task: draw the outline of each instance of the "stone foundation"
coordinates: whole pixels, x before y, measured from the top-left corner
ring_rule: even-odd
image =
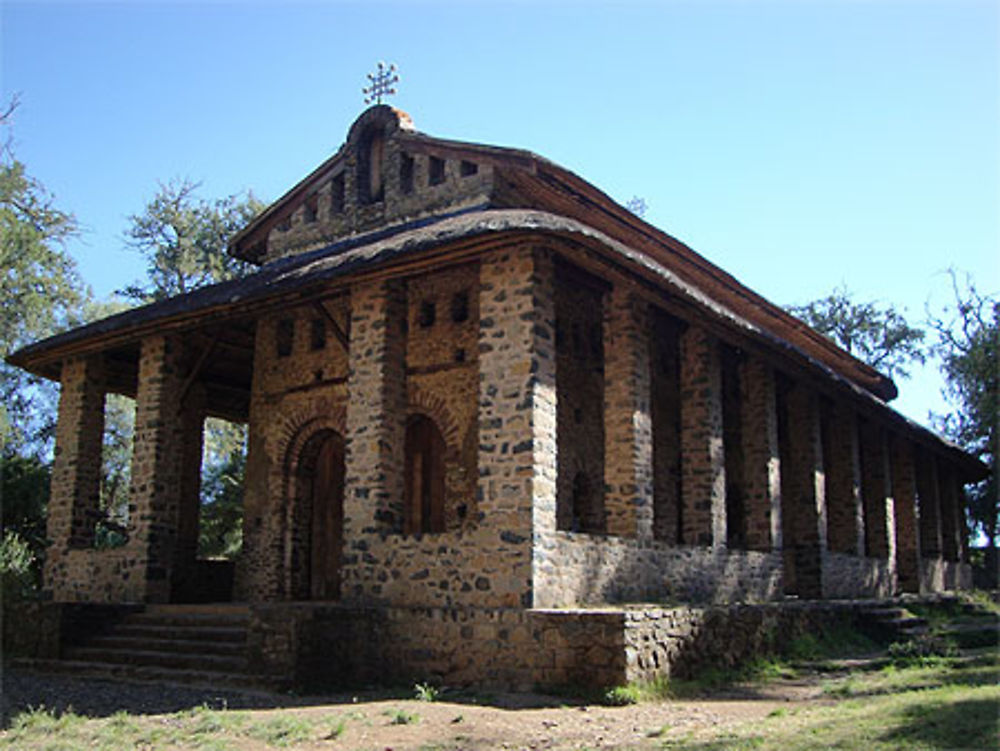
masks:
[[[887,597],[893,595],[895,587],[891,570],[886,559],[871,558],[841,553],[825,552],[823,556],[822,579],[823,596],[827,598],[872,597]]]
[[[790,602],[703,608],[630,605],[624,608],[537,610],[482,608],[355,608],[333,605],[273,604],[254,606],[249,641],[250,663],[259,667],[261,678],[273,685],[311,688],[423,682],[454,687],[472,685],[513,690],[596,689],[659,677],[689,678],[708,667],[729,667],[758,654],[773,652],[800,634],[817,632],[837,625],[858,626],[860,609],[866,602]]]
[[[972,588],[972,570],[970,565],[966,563],[947,561],[939,557],[933,558],[922,558],[920,562],[920,590],[921,594],[936,592],[960,590],[967,590]]]

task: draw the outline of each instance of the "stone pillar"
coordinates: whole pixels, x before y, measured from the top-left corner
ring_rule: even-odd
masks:
[[[866,556],[883,559],[888,562],[891,574],[895,564],[895,525],[886,431],[872,422],[866,421],[861,428],[862,490],[864,501],[866,541]]]
[[[721,371],[717,343],[705,330],[691,325],[681,336],[681,432],[683,519],[682,539],[685,544],[725,547],[726,539],[725,472],[721,390]]]
[[[826,543],[826,519],[825,480],[819,405],[815,393],[803,384],[796,384],[789,389],[786,399],[789,453],[788,462],[782,462],[782,470],[787,472],[786,481],[783,485],[783,535],[786,560],[790,558],[793,566],[795,593],[804,598],[822,598],[822,566]]]
[[[827,532],[829,551],[834,552],[863,555],[865,542],[863,503],[861,488],[858,424],[856,413],[844,403],[836,403],[831,411],[829,451],[825,459],[827,506]]]
[[[536,608],[542,595],[536,587],[535,566],[546,566],[544,544],[533,545],[533,534],[538,541],[556,531],[556,363],[554,345],[553,271],[551,259],[545,251],[523,246],[494,251],[481,262],[480,275],[478,508],[481,520],[479,531],[485,547],[495,549],[504,562],[507,592],[497,592],[502,603]]]
[[[606,530],[608,534],[652,540],[653,505],[653,443],[651,418],[649,318],[647,305],[633,296],[627,288],[618,285],[610,292],[604,323],[605,362],[604,366],[605,490]]]
[[[355,547],[362,535],[377,532],[401,532],[403,527],[405,426],[406,414],[405,366],[405,294],[399,281],[358,282],[351,290],[351,315],[346,433],[345,482],[343,531],[345,543],[345,582],[353,580],[346,570],[360,564],[362,552]],[[363,581],[368,573],[357,575]]]
[[[920,593],[920,557],[916,502],[916,476],[913,458],[915,449],[912,444],[898,436],[893,436],[890,441],[891,475],[894,506],[896,565],[899,587],[906,592]]]
[[[781,513],[781,470],[779,452],[774,371],[768,364],[749,355],[742,364],[741,371],[742,406],[744,470],[744,489],[746,501],[746,541],[748,549],[761,551],[780,550],[782,546]]]
[[[105,386],[103,362],[99,356],[65,360],[62,366],[61,386],[55,447],[47,512],[47,537],[52,543],[45,562],[44,573],[45,586],[57,601],[61,599],[66,576],[70,573],[65,570],[63,557],[70,548],[91,547],[94,539],[94,526],[99,516],[100,481],[101,477]]]
[[[930,453],[920,449],[920,460],[917,465],[916,475],[920,534],[920,550],[923,558],[940,558],[942,550],[942,537],[939,488],[936,458]]]
[[[182,438],[181,481],[177,539],[174,569],[179,575],[174,584],[175,599],[187,597],[191,592],[176,589],[178,585],[186,587],[197,586],[191,577],[198,552],[201,498],[201,473],[204,426],[204,390],[199,386],[192,386],[186,396],[180,414]]]
[[[137,564],[144,574],[140,597],[149,602],[169,601],[178,530],[185,434],[180,407],[181,390],[184,378],[182,341],[174,336],[154,335],[143,340],[140,353],[130,500],[130,547],[136,550]]]

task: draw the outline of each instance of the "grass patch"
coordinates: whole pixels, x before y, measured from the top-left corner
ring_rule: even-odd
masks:
[[[881,645],[857,629],[845,624],[834,624],[817,633],[804,633],[793,638],[781,652],[782,657],[795,661],[816,661],[839,658],[878,651]]]
[[[70,711],[58,715],[43,708],[34,709],[21,713],[14,718],[8,731],[0,734],[0,749],[16,749],[20,751],[76,751],[83,748],[99,751],[121,751],[128,748],[151,748],[196,749],[200,751],[239,751],[250,740],[258,741],[270,748],[290,748],[312,740],[332,740],[342,736],[349,718],[324,716],[309,717],[288,712],[262,717],[241,711],[215,710],[202,706],[167,715],[144,716],[118,712],[106,718],[94,719],[79,716]]]
[[[1000,703],[1000,688],[993,686],[966,686],[956,685],[923,690],[846,700],[833,706],[772,715],[767,719],[742,725],[721,736],[700,738],[692,737],[664,741],[662,748],[677,751],[710,751],[726,749],[759,749],[763,751],[811,751],[819,749],[865,749],[869,751],[894,751],[898,749],[994,748],[998,730],[997,708]]]
[[[427,702],[435,702],[440,696],[440,690],[429,683],[418,683],[414,685],[414,696],[416,700]]]
[[[281,714],[262,722],[255,723],[247,728],[245,733],[248,737],[262,741],[273,747],[284,748],[294,744],[299,744],[312,738],[315,731],[315,722],[303,717],[287,714]]]
[[[419,714],[409,712],[403,709],[386,710],[383,714],[390,718],[390,725],[405,725],[414,724],[419,721]]]

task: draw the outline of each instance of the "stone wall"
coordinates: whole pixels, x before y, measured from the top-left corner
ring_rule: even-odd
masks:
[[[260,605],[253,607],[248,642],[250,661],[271,685],[318,689],[376,684],[385,685],[427,682],[438,685],[526,690],[549,689],[596,689],[660,677],[690,678],[706,667],[730,667],[755,656],[777,652],[799,635],[817,633],[840,625],[861,626],[860,602],[811,602],[699,608],[684,606],[635,605],[622,608],[543,610],[459,607],[369,608],[332,605],[283,604]]]
[[[920,590],[922,594],[945,591],[966,590],[972,588],[972,570],[969,564],[945,560],[939,557],[923,557],[920,562]]]
[[[763,601],[780,596],[782,589],[781,554],[696,546],[675,546],[657,541],[643,542],[628,538],[561,532],[536,535],[536,554],[535,602],[538,607],[570,607],[595,604],[669,600],[691,602]]]
[[[894,584],[891,569],[886,559],[863,557],[850,554],[824,551],[822,562],[822,595],[826,598],[881,597],[891,596],[894,592]]]
[[[401,143],[397,136],[408,124],[403,115],[389,106],[376,106],[363,113],[352,127],[340,159],[330,166],[321,180],[313,183],[268,235],[266,261],[320,247],[353,234],[420,217],[482,204],[488,199],[493,185],[494,167],[488,160],[468,161],[423,145]]]

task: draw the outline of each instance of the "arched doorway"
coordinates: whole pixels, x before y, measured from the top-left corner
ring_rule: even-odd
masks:
[[[291,572],[291,598],[296,599],[330,600],[340,598],[340,565],[343,541],[344,441],[341,435],[331,430],[321,430],[310,438],[301,449],[296,474],[296,496],[293,510]]]
[[[444,456],[446,448],[444,440],[434,421],[425,415],[415,414],[410,417],[407,423],[405,446],[406,508],[404,529],[409,534],[443,532],[445,528],[444,511],[445,479]]]

